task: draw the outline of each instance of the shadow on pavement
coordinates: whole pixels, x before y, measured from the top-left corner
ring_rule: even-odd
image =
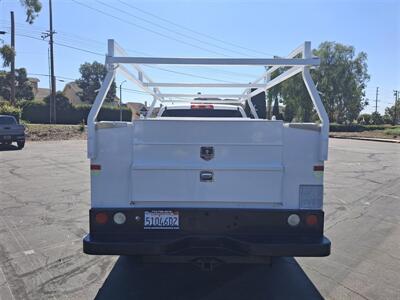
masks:
[[[116,263],[97,295],[95,299],[222,299],[323,299],[319,292],[298,264],[293,258],[274,258],[272,266],[264,265],[223,265],[210,272],[202,271],[193,265],[187,264],[140,264],[128,257],[121,256]]]
[[[6,145],[8,144],[0,144],[0,151],[12,151],[19,150],[17,146],[12,144]]]

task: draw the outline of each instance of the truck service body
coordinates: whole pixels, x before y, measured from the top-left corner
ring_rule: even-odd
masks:
[[[109,71],[96,99],[88,119],[88,153],[91,163],[91,208],[89,213],[90,231],[83,241],[85,254],[131,255],[158,258],[219,258],[262,258],[274,256],[326,256],[330,254],[330,241],[324,236],[323,189],[324,162],[327,158],[328,134],[329,121],[309,72],[309,66],[318,64],[318,59],[312,57],[308,41],[284,59],[202,59],[138,58],[115,56],[115,50],[124,55],[123,50],[111,39],[106,61]],[[194,100],[197,95],[180,95],[191,98],[185,104],[163,106],[156,117],[151,117],[155,102],[181,96],[174,94],[162,94],[157,87],[167,85],[154,83],[139,67],[139,63],[170,64],[240,64],[269,66],[267,72],[257,81],[243,86],[247,90],[238,96],[237,103],[248,102],[253,117],[246,116],[243,107],[223,104],[224,100],[212,99],[215,95],[210,95]],[[300,72],[322,122],[318,124],[302,123],[285,123],[280,120],[257,119],[257,109],[251,101],[253,97],[286,79]],[[130,122],[96,122],[96,117],[117,70],[122,70],[127,77],[153,96],[154,100],[146,117]],[[291,67],[271,81],[269,75],[280,66]],[[134,75],[122,64],[131,64],[139,74]],[[206,83],[191,84],[202,87]],[[304,57],[300,59],[295,58],[299,53]]]

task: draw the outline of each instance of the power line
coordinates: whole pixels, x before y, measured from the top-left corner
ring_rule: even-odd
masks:
[[[247,54],[239,51],[237,51],[223,47],[220,46],[216,44],[208,42],[204,40],[199,39],[193,36],[188,35],[167,27],[161,25],[136,15],[125,11],[99,0],[95,1],[105,6],[113,9],[129,16],[135,18],[152,25],[167,31],[172,32],[183,37],[194,40],[201,43],[206,44],[219,49],[230,52],[235,53],[242,55],[247,56]],[[221,55],[228,56],[224,54],[223,54]]]
[[[164,68],[156,66],[150,65],[144,65],[147,67],[161,70],[166,72],[183,75],[192,77],[197,78],[204,79],[221,82],[224,83],[235,83],[233,82],[228,81],[212,78],[207,77],[193,74],[181,72]]]
[[[98,12],[102,14],[110,17],[115,19],[119,21],[141,29],[152,33],[161,36],[165,38],[170,39],[189,46],[200,49],[207,52],[219,55],[221,55],[225,56],[226,55],[220,53],[200,46],[181,40],[164,34],[133,22],[124,19],[114,15],[108,13],[80,2],[75,0],[70,0],[77,4],[85,7]]]
[[[144,14],[151,16],[159,20],[161,20],[165,22],[175,26],[181,29],[184,29],[190,32],[213,40],[222,43],[239,48],[250,51],[255,53],[259,53],[259,54],[275,56],[275,54],[268,53],[253,49],[239,45],[217,38],[214,37],[210,35],[196,31],[181,24],[178,24],[165,18],[159,16],[142,9],[135,6],[130,3],[125,2],[121,0],[118,0],[118,1],[131,8],[141,12]]]
[[[158,69],[163,71],[186,76],[198,78],[205,79],[213,81],[217,81],[227,83],[233,83],[233,82],[221,80],[219,79],[202,76],[189,73],[181,72],[168,69],[156,66],[148,65],[145,66],[155,69]],[[55,42],[53,43],[56,44],[56,45],[84,52],[101,56],[105,56],[106,55],[100,53],[81,48],[61,43]],[[18,34],[16,35],[21,36],[45,42],[43,39],[34,37],[28,35],[22,34]]]
[[[70,34],[64,31],[58,31],[58,40],[70,42],[74,42],[79,41],[80,43],[85,42],[90,42],[95,43],[100,45],[104,45],[104,43],[97,40],[92,39],[73,34],[70,36],[75,36],[75,38],[66,38],[61,35],[70,35]],[[232,71],[224,70],[217,69],[210,66],[199,66],[195,68],[200,68],[206,70],[211,70],[215,72],[226,74],[230,76],[241,77],[254,77],[257,75],[251,74],[241,73]],[[26,29],[19,29],[19,31],[23,30],[22,31],[35,34],[42,33],[44,30],[39,30],[28,28]],[[125,49],[130,52],[151,56],[151,54],[141,51],[130,49]],[[79,48],[79,50],[89,53],[97,55],[103,55],[103,54],[85,49]],[[69,45],[63,44],[56,42],[53,43],[66,47],[78,50],[74,47]],[[177,66],[184,68],[194,69],[193,67],[181,66]],[[21,36],[32,37],[26,35],[18,34]],[[30,26],[35,27],[35,24]]]

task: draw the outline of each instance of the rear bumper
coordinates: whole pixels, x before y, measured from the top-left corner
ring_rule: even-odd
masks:
[[[85,254],[104,255],[139,255],[154,256],[163,255],[186,256],[287,256],[310,257],[327,256],[330,254],[331,242],[325,237],[310,239],[300,239],[289,238],[276,240],[268,239],[254,241],[246,239],[236,239],[228,237],[198,237],[194,236],[171,240],[164,239],[147,241],[143,240],[124,242],[112,242],[96,241],[88,234],[83,241],[83,249]]]
[[[25,135],[23,134],[12,134],[8,135],[8,134],[3,135],[4,134],[0,135],[0,143],[9,142],[20,142],[25,141]]]
[[[171,256],[329,256],[331,243],[323,234],[323,227],[324,213],[320,210],[287,210],[265,209],[177,209],[167,209],[179,212],[179,229],[175,230],[168,229],[152,230],[144,229],[143,220],[144,212],[155,209],[147,209],[91,208],[90,213],[90,233],[83,239],[83,249],[85,253],[97,255],[120,255]],[[126,216],[126,222],[121,225],[113,223],[113,215],[117,212],[123,212]],[[296,226],[290,226],[287,220],[291,214],[297,214],[300,218],[300,224]],[[95,215],[99,213],[104,213],[108,215],[108,221],[104,224],[97,224]],[[310,215],[315,215],[318,221],[316,224],[308,225],[305,218]]]

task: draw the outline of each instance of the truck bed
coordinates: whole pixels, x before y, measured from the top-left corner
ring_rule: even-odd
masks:
[[[320,134],[318,126],[290,126],[280,121],[245,119],[166,118],[137,120],[132,123],[110,122],[97,123],[96,136],[99,151],[91,164],[96,166],[92,172],[92,207],[131,207],[139,208],[143,207],[256,208],[296,209],[313,205],[320,200],[322,207],[322,174],[323,162],[319,160],[320,146]],[[208,160],[201,158],[201,147],[213,147],[213,157]],[[212,180],[203,182],[200,177],[200,172],[212,172]]]

